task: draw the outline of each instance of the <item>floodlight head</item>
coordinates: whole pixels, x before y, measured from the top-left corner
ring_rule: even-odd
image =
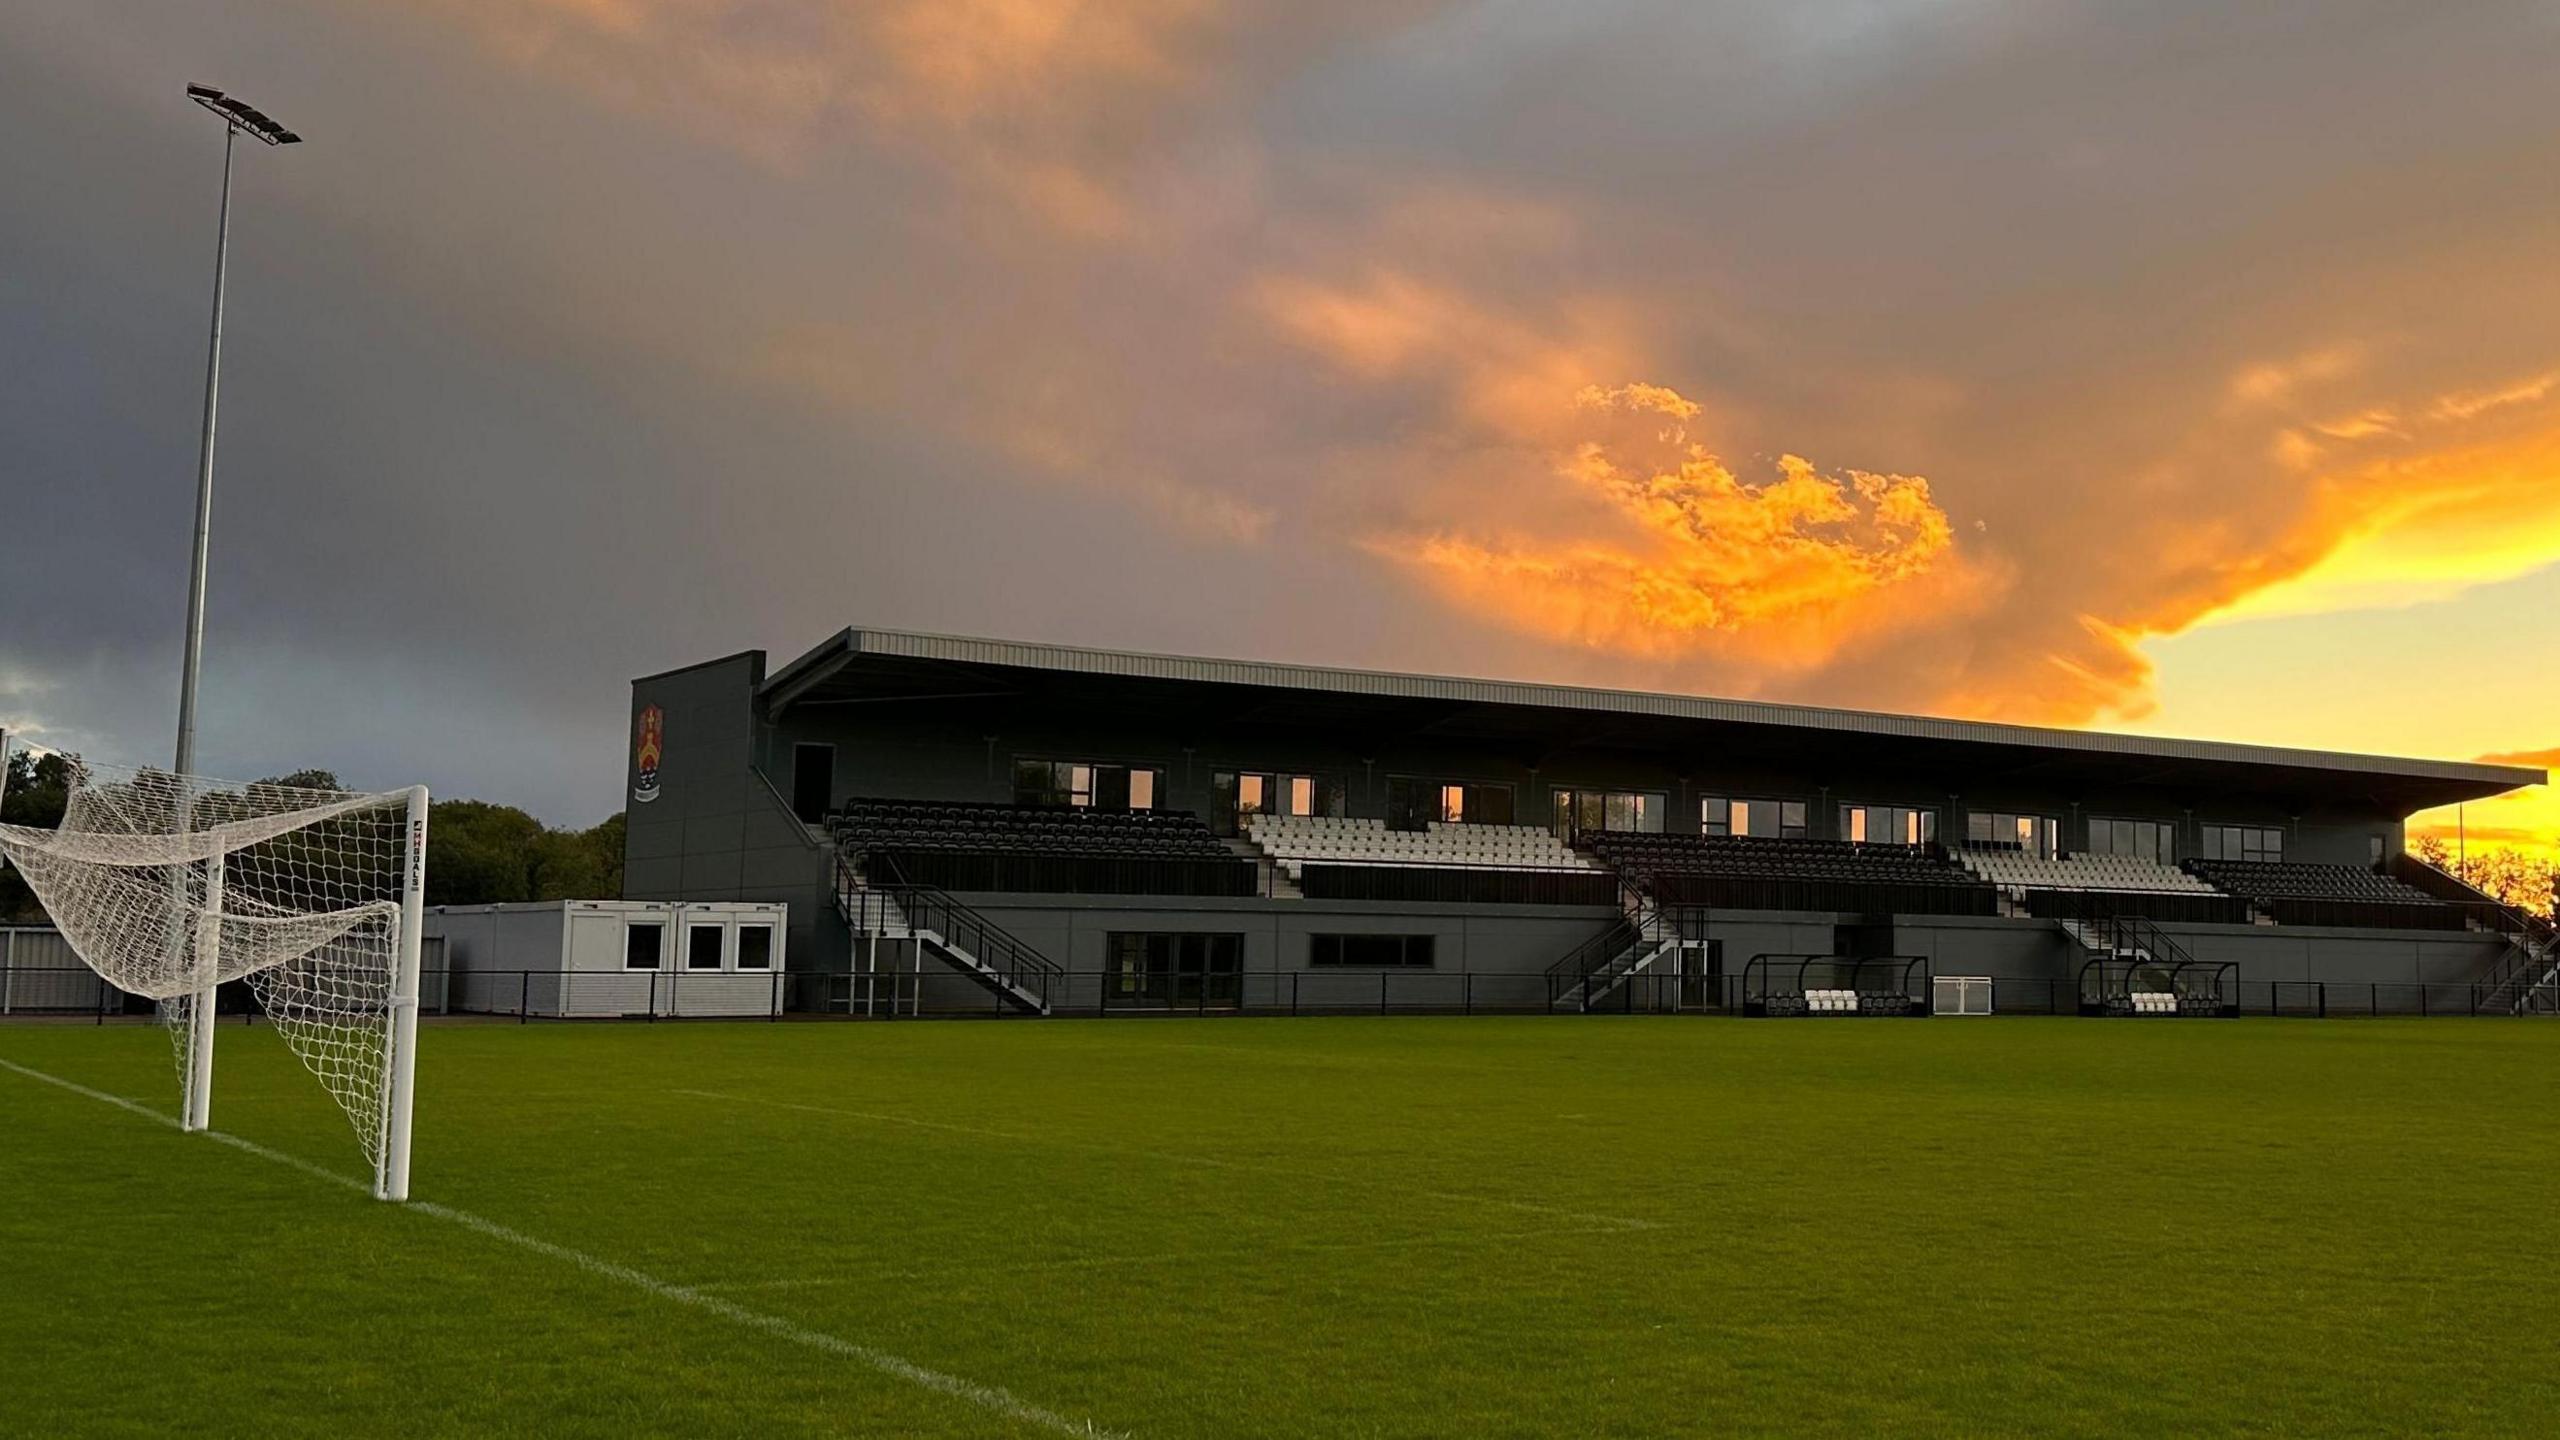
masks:
[[[232,129],[245,133],[271,146],[297,144],[302,140],[298,133],[286,129],[273,119],[257,109],[212,87],[189,83],[186,94],[197,104],[223,118]]]

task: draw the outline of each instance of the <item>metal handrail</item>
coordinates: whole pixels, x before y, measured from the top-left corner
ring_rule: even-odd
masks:
[[[910,931],[923,930],[977,959],[997,979],[1017,992],[1034,996],[1044,1008],[1053,1002],[1052,983],[1067,972],[1042,952],[941,889],[906,880],[892,856],[875,855],[887,877],[873,884],[840,850],[836,860],[836,880],[840,906],[851,900],[854,912],[845,916],[859,934],[883,927],[894,905]]]
[[[910,929],[927,929],[965,949],[1016,990],[1036,995],[1044,1006],[1050,1001],[1050,981],[1064,973],[1058,964],[987,917],[938,888],[906,881],[893,857],[881,856],[892,883],[874,888],[884,890],[905,915]],[[941,923],[918,926],[919,914]]]
[[[1631,946],[1642,943],[1644,911],[1634,916],[1620,915],[1600,932],[1580,944],[1546,969],[1550,1004],[1558,1003],[1574,986],[1586,983],[1592,975]]]

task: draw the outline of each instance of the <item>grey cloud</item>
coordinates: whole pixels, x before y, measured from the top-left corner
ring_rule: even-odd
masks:
[[[2299,543],[2306,489],[2264,458],[2280,416],[2227,414],[2230,373],[2328,344],[2368,346],[2362,371],[2315,397],[2345,409],[2498,385],[2553,366],[2546,84],[2560,36],[2527,6],[1427,6],[1209,15],[1173,44],[1181,84],[1116,89],[1086,123],[1026,145],[1102,187],[1137,223],[1106,240],[1063,233],[976,158],[1004,127],[920,145],[844,107],[758,146],[642,97],[686,78],[642,70],[611,90],[562,51],[524,63],[488,38],[473,7],[39,2],[0,19],[0,99],[26,143],[1,150],[0,272],[0,672],[0,720],[42,718],[63,741],[151,756],[168,744],[217,142],[179,85],[224,83],[311,132],[300,152],[243,155],[214,582],[206,764],[241,771],[311,764],[522,801],[574,821],[616,806],[625,678],[751,644],[790,650],[852,620],[1138,646],[1921,706],[1960,704],[2051,655],[2090,656],[2084,610],[2140,621],[2159,588],[2216,594],[2224,563]],[[1275,275],[1347,285],[1396,268],[1559,343],[1578,316],[1605,315],[1627,363],[1705,404],[1737,472],[1789,451],[1831,466],[1926,474],[1975,558],[2011,578],[2010,612],[1792,673],[1565,647],[1442,607],[1356,542],[1431,505],[1459,524],[1537,512],[1552,468],[1522,446],[1451,425],[1433,384],[1362,382],[1274,333],[1251,299]],[[2177,513],[2216,519],[2228,546],[2172,563]],[[1399,222],[1429,194],[1514,220]],[[675,65],[683,57],[603,51],[600,65]]]

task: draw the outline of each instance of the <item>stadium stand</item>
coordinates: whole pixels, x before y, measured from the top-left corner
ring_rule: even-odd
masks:
[[[2451,929],[2465,929],[2465,912],[2402,880],[2354,865],[2191,859],[2183,863],[2188,870],[2225,891],[2246,898],[2250,904],[2278,924]]]
[[[957,890],[980,891],[1211,895],[1249,895],[1257,892],[1255,866],[1234,853],[1193,813],[1168,811],[1114,811],[950,801],[917,801],[855,797],[833,816],[829,827],[840,850],[875,884],[893,880]]]
[[[1587,836],[1593,851],[1661,903],[1773,909],[1887,911],[1910,913],[1989,915],[1997,912],[1995,889],[1931,847],[1784,838],[1603,832]]]
[[[1293,1008],[1299,995],[1364,993],[1367,1006],[1851,1014],[1928,1013],[1924,972],[1898,987],[1863,967],[1887,951],[2014,984],[2011,1008],[2068,1011],[2075,968],[2095,965],[2077,1005],[2102,1014],[2135,990],[2213,1001],[2180,949],[2251,968],[2251,1009],[2288,1010],[2290,987],[2358,986],[2470,985],[2462,1011],[2560,1010],[2560,945],[2548,926],[2400,856],[2414,815],[2546,781],[2540,768],[2080,732],[1532,682],[1384,672],[848,627],[778,667],[751,649],[638,678],[632,692],[623,888],[628,899],[785,902],[798,1008],[860,1013],[1101,1013],[1146,1000]],[[1807,991],[1855,990],[1856,1011],[1809,1010]],[[2167,869],[2177,854],[2292,863]],[[2434,900],[2373,883],[2366,868],[2398,876]],[[1743,963],[1785,946],[1784,975]],[[2371,943],[2398,927],[2424,951]],[[2238,1004],[2236,971],[2214,993]]]

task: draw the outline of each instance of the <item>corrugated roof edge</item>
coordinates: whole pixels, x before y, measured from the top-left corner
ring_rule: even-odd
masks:
[[[2547,772],[2514,766],[2161,737],[1648,692],[1147,653],[919,632],[848,627],[769,676],[761,690],[768,695],[788,687],[830,660],[864,654],[1063,672],[1647,715],[2066,750],[2246,764],[2288,764],[2362,773],[2525,786],[2547,783]]]

